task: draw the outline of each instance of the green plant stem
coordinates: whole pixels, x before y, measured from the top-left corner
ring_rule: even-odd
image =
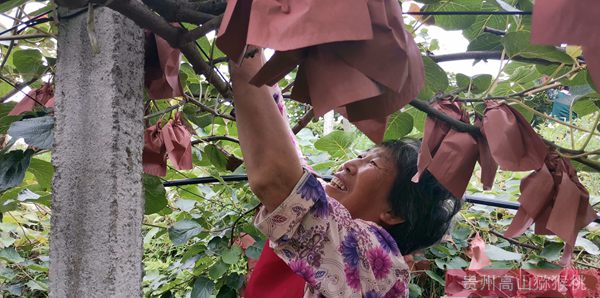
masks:
[[[583,152],[591,140],[593,135],[593,134],[590,133],[587,137],[582,146],[580,150]],[[598,125],[600,121],[600,112],[597,112],[598,114],[591,129],[594,131]]]

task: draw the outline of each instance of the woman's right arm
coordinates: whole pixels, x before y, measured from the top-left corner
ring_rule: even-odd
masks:
[[[280,205],[283,200],[287,197],[302,175],[303,171],[299,157],[289,137],[288,125],[281,116],[268,86],[256,87],[248,82],[265,62],[264,53],[260,50],[253,58],[244,59],[241,65],[237,66],[230,62],[230,73],[233,86],[234,100],[238,135],[251,188],[261,201],[268,211],[272,211]]]

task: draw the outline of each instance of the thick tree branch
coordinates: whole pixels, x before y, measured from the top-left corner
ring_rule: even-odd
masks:
[[[470,60],[474,59],[481,60],[498,60],[502,59],[502,51],[470,51],[472,52],[456,53],[440,55],[428,55],[434,62],[444,62],[462,60]],[[548,65],[551,64],[558,64],[560,63],[552,62],[542,59],[531,58],[527,58],[520,56],[516,56],[511,58],[512,60],[516,61],[532,63]]]
[[[200,26],[190,31],[185,33],[182,38],[182,43],[186,43],[194,41],[204,36],[208,33],[218,28],[222,20],[222,15],[214,17]]]
[[[239,144],[239,140],[235,138],[227,136],[207,136],[209,137],[204,137],[198,140],[195,140],[190,143],[193,145],[194,145],[205,142],[210,142],[222,140],[237,143]]]
[[[476,138],[482,137],[481,131],[476,127],[452,118],[443,113],[432,108],[430,105],[423,101],[413,100],[410,105],[432,117],[439,119],[449,124],[454,129],[461,132],[468,132]],[[600,162],[595,161],[588,158],[578,157],[572,159],[600,172]],[[562,153],[573,154],[579,154],[583,153],[582,151],[569,149],[561,147],[548,140],[544,140],[545,143]]]
[[[192,65],[195,72],[206,77],[207,81],[215,87],[219,93],[227,99],[231,99],[233,96],[228,84],[220,78],[213,69],[201,56],[194,43],[182,43],[182,37],[186,30],[182,28],[177,28],[172,26],[160,16],[156,14],[140,1],[136,0],[120,0],[109,3],[109,7],[131,19],[142,28],[148,29],[162,37],[172,46],[180,49],[183,54]]]
[[[168,22],[186,22],[196,24],[202,24],[214,18],[214,15],[198,10],[199,6],[186,1],[176,0],[142,0],[145,4],[165,18]]]
[[[312,108],[306,112],[298,122],[292,129],[292,132],[295,134],[299,133],[300,129],[301,130],[308,125],[309,122],[313,120],[314,116],[314,112]]]

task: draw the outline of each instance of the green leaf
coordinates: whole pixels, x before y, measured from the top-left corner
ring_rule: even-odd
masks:
[[[25,259],[19,255],[17,251],[13,248],[5,248],[1,250],[0,251],[0,259],[4,260],[10,263],[20,263],[25,261]]]
[[[195,280],[191,294],[190,298],[208,298],[212,296],[212,293],[215,287],[215,286],[214,282],[207,278],[203,276],[200,276]]]
[[[472,92],[477,94],[485,92],[489,87],[491,85],[492,79],[493,79],[491,75],[487,74],[478,74],[480,75],[476,75],[471,78],[472,82]]]
[[[40,281],[31,279],[33,280],[29,280],[25,285],[31,289],[32,290],[37,291],[41,291],[45,292],[48,291],[48,284],[45,282]]]
[[[44,65],[44,59],[40,51],[36,49],[24,49],[13,52],[13,63],[18,73],[23,76],[26,81],[36,76],[40,75],[44,72],[46,68]]]
[[[7,103],[4,103],[0,104],[0,134],[5,134],[12,123],[20,119],[20,116],[9,116],[8,113],[13,109],[16,104],[17,103],[11,102]]]
[[[511,32],[505,35],[502,41],[508,55],[510,57],[520,56],[526,58],[540,59],[552,62],[568,64],[572,64],[573,60],[570,56],[552,46],[531,45],[530,40],[530,32]]]
[[[226,286],[222,286],[224,287],[221,287],[217,295],[217,298],[237,298],[238,296],[236,291],[230,287]]]
[[[159,212],[161,210],[167,206],[166,190],[163,185],[161,180],[157,177],[146,174],[144,174],[143,179],[145,206],[144,204],[145,209],[144,213],[147,215]]]
[[[262,251],[262,242],[258,242],[258,241],[251,246],[246,249],[245,253],[246,257],[250,258],[251,259],[257,259],[259,258]]]
[[[0,4],[0,13],[4,13],[27,2],[27,0],[10,0],[6,1],[2,1],[4,2]]]
[[[319,150],[324,151],[328,153],[333,157],[341,158],[349,156],[349,146],[353,143],[354,137],[352,133],[340,131],[334,131],[322,137],[314,143],[314,147]]]
[[[216,145],[210,144],[206,146],[205,146],[203,151],[204,155],[203,156],[207,158],[211,163],[213,165],[219,170],[221,171],[225,171],[226,169],[227,161],[227,157],[215,146]]]
[[[227,270],[228,268],[226,264],[221,261],[219,261],[209,269],[209,275],[212,279],[216,280],[220,279]]]
[[[585,97],[573,103],[573,111],[580,117],[582,117],[591,114],[600,110],[599,106],[600,104],[600,99],[598,98],[593,98]]]
[[[447,268],[450,269],[458,269],[467,267],[469,265],[465,260],[458,256],[457,256],[453,258],[447,263]]]
[[[580,236],[576,239],[575,247],[576,246],[583,247],[586,252],[592,255],[599,255],[600,253],[600,248],[593,242],[587,239]]]
[[[424,67],[425,71],[425,84],[423,88],[418,96],[419,99],[424,100],[429,100],[435,95],[440,92],[444,92],[448,87],[449,83],[447,75],[445,71],[436,63],[430,58],[426,56],[423,56]]]
[[[385,133],[384,137],[384,141],[391,140],[397,140],[407,135],[412,131],[413,127],[413,120],[412,116],[408,113],[404,112],[394,112],[388,120],[388,124]]]
[[[502,42],[502,38],[497,35],[489,33],[483,33],[470,42],[467,48],[467,51],[499,51],[503,49]]]
[[[28,170],[30,172],[34,175],[37,180],[38,184],[42,187],[46,189],[51,189],[52,178],[54,173],[54,169],[51,163],[37,158],[32,158],[29,165]]]
[[[203,230],[202,226],[195,221],[189,219],[185,219],[175,223],[175,224],[168,229],[170,239],[176,246],[184,244],[190,239],[202,232]]]
[[[7,133],[16,140],[16,139],[23,138],[28,145],[42,149],[52,149],[53,137],[54,118],[51,116],[42,116],[44,117],[28,118],[12,123]]]
[[[512,21],[507,16],[497,15],[478,15],[475,19],[471,26],[463,30],[463,34],[468,40],[472,41],[485,34],[484,30],[486,27],[495,29],[503,31],[507,30],[509,22]],[[492,3],[487,2],[483,1],[480,10],[487,11],[499,11],[498,6]]]
[[[30,162],[33,155],[34,151],[30,149],[26,150],[27,151],[16,150],[8,152],[9,153],[0,154],[0,191],[19,185],[23,181],[25,174]]]
[[[543,250],[540,252],[540,256],[544,258],[548,261],[554,261],[559,259],[561,251],[563,247],[564,246],[560,243],[550,242],[544,244]]]
[[[422,295],[423,289],[416,284],[412,283],[410,283],[409,286],[409,298],[413,298],[422,297]]]
[[[434,272],[430,270],[426,270],[425,273],[430,277],[444,287],[445,283],[444,279]]]
[[[407,114],[408,113],[412,116],[413,120],[414,127],[421,132],[423,132],[426,119],[427,119],[427,114],[413,107],[410,107],[406,109]]]
[[[530,123],[532,122],[534,115],[531,111],[523,107],[522,105],[514,103],[509,104],[509,106],[513,108],[517,111]]]
[[[485,251],[486,254],[490,260],[507,261],[508,261],[512,260],[517,261],[521,259],[522,255],[518,253],[507,251],[501,248],[494,245],[488,244],[486,244]]]
[[[483,3],[479,0],[443,0],[436,3],[425,5],[421,11],[438,12],[467,11],[479,11]],[[472,15],[466,15],[458,17],[453,15],[435,15],[435,24],[440,27],[447,30],[456,30],[468,28],[470,26],[475,22],[476,16]]]
[[[243,252],[242,248],[238,245],[234,245],[229,248],[229,249],[225,251],[221,257],[223,262],[230,265],[234,264],[238,262]]]

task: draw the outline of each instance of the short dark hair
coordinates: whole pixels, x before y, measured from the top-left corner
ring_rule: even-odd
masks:
[[[453,216],[462,208],[462,198],[456,198],[427,171],[422,174],[418,183],[410,181],[417,171],[418,152],[421,142],[415,139],[405,138],[400,140],[387,141],[378,146],[387,149],[396,165],[397,174],[390,193],[389,200],[394,215],[401,217],[405,220],[403,223],[386,227],[386,229],[396,241],[400,250],[403,255],[409,254],[415,251],[438,243],[450,227]]]

